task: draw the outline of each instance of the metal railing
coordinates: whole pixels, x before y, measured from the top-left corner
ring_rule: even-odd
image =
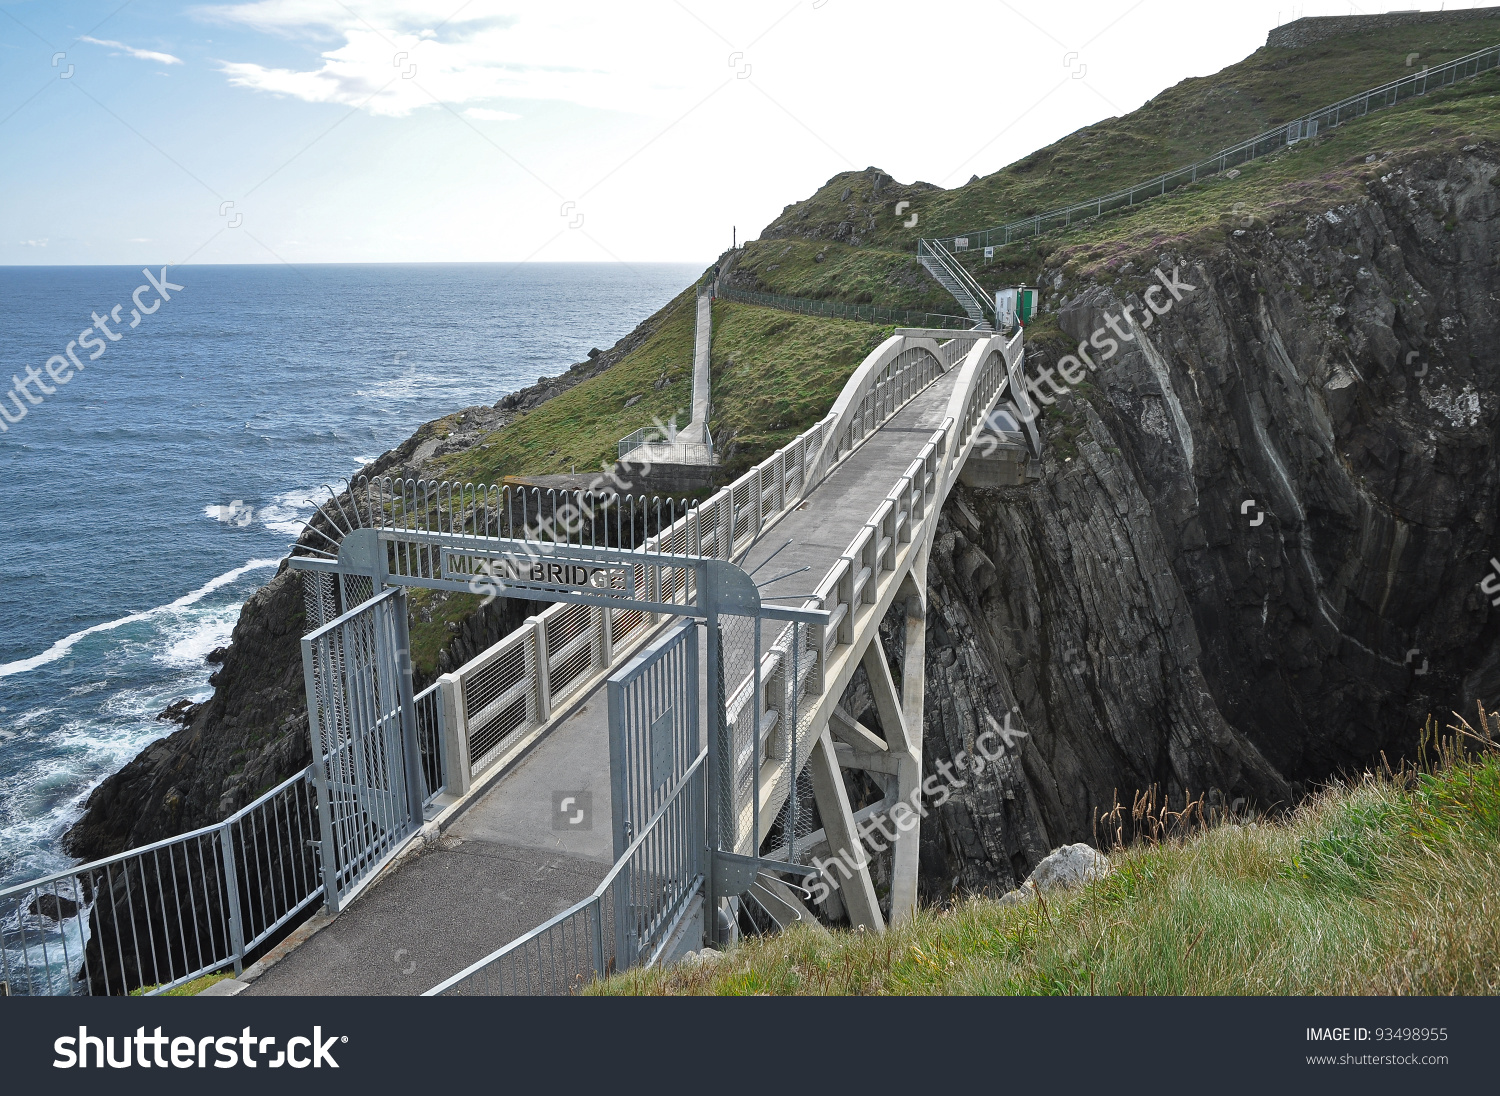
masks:
[[[830,441],[812,475],[818,480],[835,464],[942,373],[952,368],[969,346],[969,342],[956,338],[940,344],[932,339],[897,335],[887,340],[866,358],[845,385],[828,416]]]
[[[945,493],[985,426],[986,417],[1003,391],[1008,387],[1017,390],[1024,386],[1021,370],[1023,341],[1021,331],[1013,335],[1000,335],[975,345],[970,352],[957,379],[945,418],[952,423],[952,438],[947,450],[943,487]],[[1034,410],[1023,392],[1015,391],[1015,397],[1022,406],[1022,417],[1032,438],[1034,451],[1039,455],[1039,444],[1034,425]]]
[[[1048,229],[1070,225],[1074,219],[1085,220],[1119,208],[1130,208],[1139,202],[1263,156],[1369,113],[1427,93],[1500,66],[1500,45],[1495,45],[1443,64],[1370,89],[1281,124],[1197,162],[1112,193],[996,227],[944,238],[936,242],[955,252],[1000,245],[1041,234]]]
[[[981,286],[971,273],[938,241],[918,240],[918,259],[935,279],[948,290],[977,324],[991,323],[998,329],[999,317],[993,296]]]
[[[653,426],[640,428],[618,441],[618,458],[622,460],[630,453],[651,441],[664,440],[661,431]]]
[[[706,752],[701,753],[678,782],[675,789],[590,896],[428,991],[424,996],[489,995],[563,995],[576,992],[596,979],[658,957],[695,896],[701,891],[705,870]]]
[[[12,995],[47,995],[157,993],[232,964],[238,972],[249,954],[324,894],[317,848],[318,827],[316,794],[310,766],[219,823],[0,891],[0,975]]]
[[[514,746],[550,722],[554,712],[575,695],[594,686],[660,623],[656,617],[638,610],[558,604],[547,608],[464,666],[441,679],[450,744],[460,758],[447,769],[448,791],[461,795],[477,777],[508,756]],[[665,500],[653,515],[655,534],[644,537],[644,551],[725,559],[745,550],[766,525],[796,500],[805,482],[808,468],[821,446],[827,424],[820,422],[705,502],[695,506],[683,500]],[[664,595],[671,600],[688,598],[687,575],[669,573]],[[557,502],[587,512],[591,504],[584,491],[576,499]],[[466,499],[482,498],[484,489],[465,486],[459,496]],[[600,529],[605,532],[627,527],[606,518]],[[459,768],[467,775],[455,780]]]
[[[895,309],[873,304],[856,304],[827,300],[815,300],[747,290],[720,283],[716,295],[721,299],[823,317],[846,319],[879,324],[891,324],[965,330],[973,327],[975,321],[967,317],[912,310]]]

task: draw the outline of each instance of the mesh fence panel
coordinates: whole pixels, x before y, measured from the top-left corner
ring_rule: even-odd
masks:
[[[476,670],[461,677],[463,703],[467,714],[471,768],[475,774],[487,766],[490,755],[518,731],[528,730],[540,723],[536,687],[536,666],[534,632],[513,637],[514,641]]]

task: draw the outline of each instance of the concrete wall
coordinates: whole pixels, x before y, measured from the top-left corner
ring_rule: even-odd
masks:
[[[1269,32],[1266,45],[1273,48],[1299,48],[1332,38],[1403,26],[1458,23],[1475,19],[1500,19],[1500,6],[1447,12],[1398,12],[1369,15],[1306,17],[1273,29]]]

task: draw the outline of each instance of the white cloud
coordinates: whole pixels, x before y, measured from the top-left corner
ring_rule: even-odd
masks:
[[[48,238],[43,238],[32,240],[24,240],[18,241],[19,245],[29,247],[46,247],[48,243]]]
[[[669,36],[643,33],[653,19],[627,5],[591,4],[582,9],[517,4],[512,0],[474,0],[455,11],[454,0],[375,0],[355,12],[341,4],[307,0],[256,0],[197,9],[200,16],[268,33],[329,43],[307,67],[277,67],[239,58],[219,62],[232,85],[313,102],[358,105],[376,115],[401,117],[439,102],[459,106],[498,99],[554,100],[602,109],[651,114],[680,110],[681,90],[702,86],[702,66],[723,66],[716,54],[690,56]],[[502,113],[478,106],[470,116],[499,121]],[[681,17],[673,24],[677,32],[700,33],[692,23]]]
[[[503,121],[518,120],[521,116],[513,113],[481,107],[473,107],[465,110],[465,114],[476,119],[490,121]]]
[[[182,60],[171,54],[136,48],[114,40],[103,40],[84,35],[81,40],[120,51],[138,59],[147,60],[163,64],[184,64]]]

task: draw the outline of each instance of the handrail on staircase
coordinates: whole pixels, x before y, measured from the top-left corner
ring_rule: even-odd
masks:
[[[999,319],[992,297],[973,276],[940,241],[923,239],[918,242],[918,261],[928,256],[947,273],[971,299],[980,313],[979,322],[989,322],[997,326]]]

